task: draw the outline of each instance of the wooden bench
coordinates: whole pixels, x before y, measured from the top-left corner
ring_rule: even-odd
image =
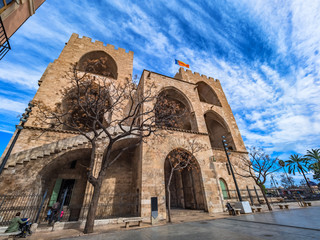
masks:
[[[260,212],[262,212],[262,207],[257,207],[257,211]]]
[[[251,207],[252,211],[253,214],[257,209],[253,207]]]
[[[286,204],[284,205],[285,209],[289,209],[289,204]]]
[[[278,204],[280,205],[278,205],[280,209],[284,209],[284,205]]]
[[[311,206],[311,202],[302,202],[302,203],[304,207]]]
[[[126,218],[128,219],[124,219],[123,221],[125,224],[125,228],[128,228],[130,223],[139,223],[135,226],[141,226],[142,220],[142,218]]]

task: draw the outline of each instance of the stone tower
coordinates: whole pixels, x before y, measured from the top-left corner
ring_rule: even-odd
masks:
[[[142,73],[138,88],[143,92],[153,83],[155,87],[153,91],[155,95],[165,94],[166,97],[182,106],[187,114],[180,127],[162,126],[159,130],[163,137],[160,142],[156,136],[152,136],[134,149],[127,152],[109,169],[101,191],[97,216],[103,218],[138,216],[149,218],[151,211],[151,197],[157,197],[159,217],[166,218],[166,187],[168,176],[168,157],[176,148],[188,152],[188,143],[195,140],[207,147],[194,154],[199,171],[183,171],[175,174],[170,190],[172,196],[171,203],[173,207],[184,209],[196,209],[211,213],[223,211],[225,202],[235,197],[230,190],[235,189],[233,180],[226,167],[226,160],[221,137],[225,136],[232,152],[231,159],[236,169],[241,158],[248,155],[235,120],[219,80],[180,68],[175,77],[170,77],[146,70]],[[7,193],[26,190],[40,193],[47,189],[49,197],[47,205],[60,198],[63,190],[68,189],[67,214],[68,221],[77,221],[85,218],[86,210],[92,189],[86,178],[86,168],[90,154],[90,145],[84,137],[65,129],[56,130],[50,129],[43,134],[42,126],[36,126],[36,118],[38,113],[34,110],[25,126],[1,177],[1,193]],[[133,53],[98,41],[93,42],[87,37],[79,38],[77,34],[73,34],[57,59],[49,65],[39,81],[39,88],[34,98],[52,106],[63,101],[61,91],[69,84],[68,79],[70,67],[76,65],[80,72],[84,59],[94,59],[104,56],[108,56],[108,77],[120,83],[132,77]],[[96,166],[101,162],[107,141],[101,137],[96,155]],[[255,186],[252,181],[238,177],[238,184],[241,189]],[[116,150],[125,147],[129,139],[116,145]]]

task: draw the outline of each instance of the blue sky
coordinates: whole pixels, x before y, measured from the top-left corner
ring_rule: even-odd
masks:
[[[239,1],[173,1],[125,1],[119,0],[109,1],[67,1],[47,0],[37,11],[10,39],[12,49],[0,63],[0,153],[4,150],[18,122],[17,115],[21,114],[37,90],[37,82],[49,63],[56,59],[73,32],[129,50],[134,51],[134,74],[140,75],[143,68],[173,77],[179,67],[173,63],[175,58],[190,64],[191,70],[220,80],[230,104],[246,145],[263,147],[266,151],[285,160],[293,153],[305,154],[306,149],[319,148],[320,138],[320,26],[320,1],[272,1],[243,0]]]

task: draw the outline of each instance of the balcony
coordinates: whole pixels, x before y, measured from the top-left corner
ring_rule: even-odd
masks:
[[[11,48],[9,42],[9,40],[6,34],[1,17],[0,18],[0,60],[4,57]]]

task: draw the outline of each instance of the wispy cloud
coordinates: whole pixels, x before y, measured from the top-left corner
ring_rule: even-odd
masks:
[[[236,1],[189,1],[185,0],[175,1],[137,1],[133,3],[126,0],[65,2],[62,6],[58,0],[51,0],[44,3],[38,10],[11,38],[13,49],[0,63],[0,87],[6,84],[12,89],[19,89],[22,96],[31,96],[36,90],[38,80],[48,64],[57,58],[72,32],[118,46],[135,52],[134,67],[134,74],[141,74],[141,69],[148,69],[164,74],[173,76],[178,69],[172,61],[177,58],[189,63],[192,70],[220,79],[246,144],[263,147],[268,151],[286,158],[292,153],[304,154],[306,149],[319,147],[320,137],[320,51],[319,47],[320,37],[320,2],[310,0],[302,2],[297,0],[287,2],[254,0]],[[1,90],[0,96],[7,101],[5,109],[10,108],[19,112],[23,107],[18,103],[22,100],[17,96],[10,97],[8,92]],[[7,104],[10,99],[14,104]]]

